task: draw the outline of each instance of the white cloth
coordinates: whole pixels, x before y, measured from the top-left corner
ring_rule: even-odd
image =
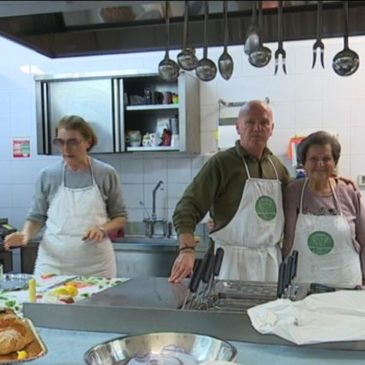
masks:
[[[276,175],[276,179],[267,179],[251,178],[247,165],[243,158],[243,162],[247,178],[238,209],[229,223],[223,228],[211,234],[217,248],[221,246],[224,250],[224,256],[219,277],[220,279],[254,281],[278,281],[278,268],[281,261],[281,251],[279,244],[282,235],[284,224],[281,183],[274,165],[269,158]]]
[[[320,216],[311,214],[303,214],[303,203],[305,187],[307,186],[308,181],[307,179],[303,185],[301,194],[300,207],[296,227],[294,241],[292,250],[298,250],[297,282],[302,283],[309,283],[314,282],[329,285],[351,287],[362,284],[362,274],[359,254],[354,247],[352,240],[350,227],[348,222],[342,213],[340,205],[334,190],[331,185],[332,193],[338,213],[338,215],[331,216],[331,215]]]
[[[81,240],[89,228],[100,226],[108,221],[108,217],[105,204],[95,181],[92,169],[91,170],[93,184],[89,187],[78,189],[67,188],[64,183],[64,177],[61,185],[49,207],[45,233],[40,244],[34,272],[37,275],[48,273],[53,273],[67,275],[88,275],[104,277],[116,277],[116,262],[112,244],[108,236],[99,242]]]
[[[247,312],[254,328],[259,332],[263,334],[274,334],[299,345],[325,342],[348,341],[356,341],[365,340],[365,291],[360,290],[358,291],[344,290],[342,291],[311,295],[300,301],[293,302],[288,299],[280,299],[250,308]]]

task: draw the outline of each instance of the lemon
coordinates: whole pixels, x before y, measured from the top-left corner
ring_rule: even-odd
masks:
[[[21,351],[17,351],[17,359],[22,360],[20,359],[25,359],[29,356],[28,355],[27,351],[23,350]]]
[[[74,296],[72,297],[77,296],[78,292],[78,288],[75,286],[70,284],[66,284],[66,289],[69,295]]]
[[[69,293],[66,287],[61,287],[54,289],[53,293],[58,296],[59,295],[69,295]]]

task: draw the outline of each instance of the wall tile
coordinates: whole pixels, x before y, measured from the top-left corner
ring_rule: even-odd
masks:
[[[323,127],[326,128],[332,126],[337,126],[341,127],[350,125],[351,111],[350,107],[351,103],[350,104],[350,99],[342,99],[336,98],[332,99],[326,98],[323,102]]]
[[[0,194],[0,209],[7,208],[11,208],[13,205],[13,196],[12,191],[13,193],[12,185],[10,184],[3,184],[1,185]]]
[[[137,208],[141,209],[143,207],[140,203],[140,201],[144,202],[146,205],[145,200],[143,184],[142,183],[138,184],[124,184],[123,182],[122,186],[124,199],[127,206],[127,209],[132,208]]]
[[[152,156],[143,160],[143,169],[144,183],[152,183],[157,184],[161,179],[165,184],[168,179],[168,161],[164,158],[155,158],[155,160]]]
[[[191,181],[191,171],[192,167],[191,163],[191,159],[179,159],[179,160],[172,161],[174,160],[168,160],[168,184],[175,183],[187,183]]]
[[[295,104],[291,102],[276,101],[274,97],[273,99],[269,100],[273,110],[274,116],[275,129],[290,128],[294,128],[296,120],[296,116],[295,111],[296,111]]]
[[[364,144],[365,130],[365,125],[361,127],[356,126],[352,127],[351,126],[350,136],[351,144],[350,151],[351,155],[363,155],[365,152]],[[364,161],[364,169],[365,167],[365,159]]]
[[[365,114],[364,110],[365,100],[364,94],[365,96],[365,89],[363,92],[358,93],[359,97],[350,101],[350,120],[351,126],[364,126],[365,124]],[[363,89],[365,86],[365,82],[363,79]]]
[[[12,191],[12,206],[16,208],[23,207],[28,209],[30,207],[32,198],[34,191],[34,185],[32,184],[26,184],[22,183],[24,184],[17,184],[15,188]]]
[[[314,99],[309,98],[307,99],[297,100],[295,103],[295,128],[301,128],[304,126],[309,127],[315,129],[321,129],[323,122],[323,104],[321,99],[314,100]]]

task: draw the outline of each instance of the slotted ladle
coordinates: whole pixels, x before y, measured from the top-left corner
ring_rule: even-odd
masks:
[[[169,57],[169,40],[170,36],[169,17],[169,2],[165,0],[165,7],[166,29],[166,47],[165,56],[163,60],[159,63],[158,67],[158,71],[161,78],[166,81],[176,81],[179,75],[179,68],[178,64]]]
[[[332,64],[334,71],[340,76],[349,76],[356,72],[359,66],[359,55],[348,47],[348,17],[349,19],[348,1],[343,1],[344,7],[344,20],[345,24],[344,41],[344,49],[335,55]]]

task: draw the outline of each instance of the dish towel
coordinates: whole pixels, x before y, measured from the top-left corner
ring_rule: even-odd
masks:
[[[288,299],[280,299],[250,308],[247,312],[254,328],[259,332],[263,334],[275,334],[289,341],[299,345],[326,342],[365,340],[365,291],[357,291],[344,290],[335,292],[311,295],[300,301],[293,302]]]

